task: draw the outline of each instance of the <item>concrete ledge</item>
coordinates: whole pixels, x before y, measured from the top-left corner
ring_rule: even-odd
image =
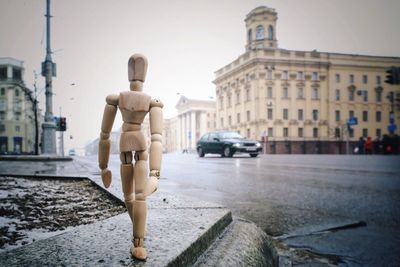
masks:
[[[146,245],[149,256],[146,262],[141,262],[131,258],[130,252],[131,240],[131,226],[129,217],[126,213],[89,225],[80,226],[69,232],[6,252],[0,253],[0,266],[7,266],[141,266],[187,266],[193,264],[220,232],[229,224],[232,219],[230,211],[223,209],[155,209],[149,210],[148,231]]]
[[[146,243],[149,256],[147,262],[140,262],[131,258],[129,249],[131,245],[132,231],[131,223],[127,213],[88,225],[82,225],[62,234],[46,239],[9,251],[0,253],[0,266],[128,266],[185,266],[192,265],[207,249],[232,221],[231,211],[212,203],[196,201],[190,199],[178,197],[161,191],[153,197],[149,197],[149,203]],[[64,179],[91,180],[100,190],[105,191],[112,197],[123,203],[119,196],[114,195],[92,180],[85,177],[49,175],[36,175],[0,174],[0,176],[8,176],[38,179]]]
[[[72,157],[66,156],[62,156],[42,155],[37,155],[39,156],[33,155],[1,155],[0,157],[0,161],[72,161],[73,159]]]

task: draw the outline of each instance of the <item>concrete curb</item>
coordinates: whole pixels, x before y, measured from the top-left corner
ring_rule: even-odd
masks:
[[[165,256],[165,251],[166,247],[159,248],[150,254],[157,259],[152,259],[143,265],[172,266],[186,266],[193,265],[200,256],[211,246],[214,241],[232,221],[232,215],[230,211],[223,208],[215,207],[203,207],[176,208],[159,208],[155,210],[149,210],[149,212],[163,214],[151,218],[153,230],[154,228],[154,222],[161,220],[168,225],[172,224],[164,220],[170,218],[175,222],[176,218],[185,217],[181,225],[179,220],[174,225],[173,230],[170,225],[166,232],[170,233],[161,240],[160,239],[161,233],[157,231],[151,233],[148,245],[155,248],[159,247],[161,243],[168,241],[171,245],[167,250],[172,251],[168,253],[169,257]],[[87,265],[87,258],[93,258],[97,260],[88,265],[97,265],[105,266],[107,263],[112,265],[124,262],[124,264],[142,266],[142,263],[133,262],[126,257],[130,251],[116,252],[114,256],[110,255],[101,262],[97,262],[98,258],[104,257],[103,254],[87,256],[86,259],[81,260],[79,255],[84,255],[85,249],[82,243],[93,238],[90,234],[90,230],[82,232],[85,228],[94,231],[100,231],[98,227],[107,227],[107,225],[95,226],[103,223],[99,222],[89,226],[80,226],[60,235],[41,240],[33,243],[13,250],[0,253],[0,265],[7,266],[38,266],[50,263],[66,265]],[[90,178],[83,176],[35,175],[27,175],[9,174],[1,173],[0,177],[17,177],[37,179],[50,179],[87,180],[89,181],[119,203],[123,205],[123,201],[119,198],[100,186]],[[113,227],[129,229],[127,221],[116,220]],[[124,243],[130,242],[129,236],[123,235],[124,240],[119,237],[114,238],[117,240],[121,239],[121,246],[125,247]],[[45,256],[47,251],[51,251],[55,246],[57,249],[57,255]],[[188,231],[193,232],[188,240],[184,240],[188,238],[181,229]],[[182,244],[177,245],[180,239]],[[173,234],[175,227],[177,232]],[[161,261],[158,263],[158,256]],[[71,254],[71,258],[67,255]]]

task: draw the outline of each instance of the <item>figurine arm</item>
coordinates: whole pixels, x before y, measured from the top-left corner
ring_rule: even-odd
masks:
[[[158,179],[160,178],[160,174],[162,154],[162,141],[163,119],[162,109],[163,105],[162,102],[158,100],[152,100],[150,104],[150,123],[151,141],[150,150],[149,157],[150,155],[149,164],[150,170],[149,179],[145,188],[144,196],[147,196],[157,190],[158,184]]]
[[[103,115],[101,130],[99,144],[98,159],[99,167],[101,170],[101,175],[104,186],[107,188],[110,186],[112,178],[112,172],[108,169],[108,165],[110,150],[110,134],[114,121],[116,115],[119,97],[118,95],[109,95],[106,99],[106,104]]]

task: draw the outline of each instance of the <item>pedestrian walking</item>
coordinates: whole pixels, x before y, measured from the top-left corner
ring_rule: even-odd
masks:
[[[380,136],[376,136],[373,141],[373,153],[376,154],[381,154],[381,145],[382,147],[381,141],[379,137]]]
[[[373,144],[372,140],[370,136],[368,136],[366,141],[365,144],[365,152],[366,154],[370,155],[372,154]]]
[[[365,141],[363,137],[360,137],[358,143],[357,142],[358,153],[360,154],[364,154],[365,148]]]

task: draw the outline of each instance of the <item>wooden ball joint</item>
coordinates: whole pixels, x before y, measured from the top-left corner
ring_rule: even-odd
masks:
[[[122,115],[123,123],[119,147],[121,163],[120,172],[125,204],[132,222],[133,228],[133,243],[131,249],[132,256],[140,260],[146,260],[147,254],[144,243],[147,210],[146,197],[157,190],[160,174],[162,154],[162,139],[163,117],[162,111],[163,105],[160,100],[153,99],[148,95],[142,92],[148,65],[146,57],[140,54],[134,54],[129,58],[128,65],[128,78],[130,82],[130,91],[126,91],[122,92],[118,95],[108,95],[106,98],[106,104],[103,115],[100,135],[98,161],[102,179],[104,185],[107,189],[112,181],[112,174],[108,167],[110,148],[110,134],[118,108]],[[148,149],[145,137],[141,130],[141,126],[145,117],[149,112],[151,140],[150,150]]]

